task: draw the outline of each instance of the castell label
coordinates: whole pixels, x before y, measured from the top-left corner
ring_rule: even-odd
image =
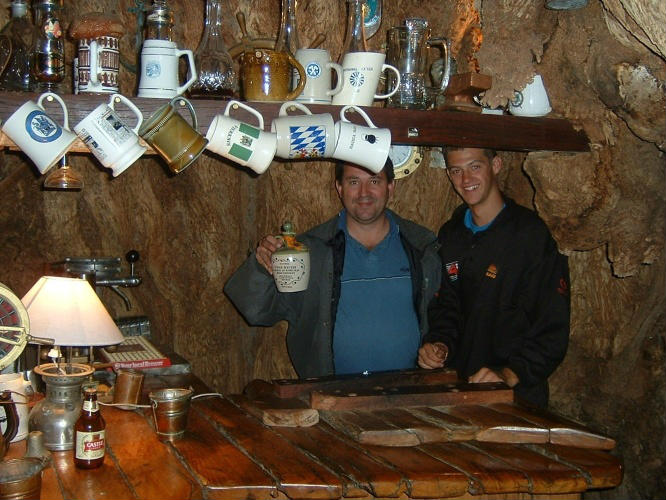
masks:
[[[80,459],[89,460],[97,459],[103,457],[105,453],[105,430],[89,432],[78,431],[76,434],[75,453],[76,458]]]

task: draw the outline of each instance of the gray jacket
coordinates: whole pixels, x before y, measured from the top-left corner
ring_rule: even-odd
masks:
[[[345,240],[343,231],[338,228],[338,215],[298,236],[297,239],[309,247],[311,271],[308,289],[302,292],[284,293],[278,292],[271,275],[259,264],[253,252],[232,276],[224,287],[224,291],[250,325],[270,326],[284,319],[289,323],[287,335],[287,348],[295,370],[301,378],[330,375],[334,375],[333,350],[333,330],[340,291],[340,281],[344,259]],[[417,313],[422,337],[428,332],[427,315],[427,305],[440,286],[441,267],[436,236],[428,229],[389,211],[399,228],[402,242],[410,262],[415,309]]]

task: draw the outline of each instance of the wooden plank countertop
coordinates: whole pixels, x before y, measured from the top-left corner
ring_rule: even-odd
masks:
[[[591,431],[548,412],[536,412],[511,402],[501,402],[342,411],[321,410],[318,422],[303,427],[266,425],[256,414],[247,410],[253,401],[246,395],[198,397],[191,402],[186,435],[173,443],[162,442],[156,437],[151,409],[127,411],[111,407],[101,407],[107,426],[107,453],[102,468],[88,471],[75,468],[71,451],[52,452],[52,463],[43,473],[41,498],[50,500],[131,499],[246,499],[441,498],[529,498],[544,495],[548,498],[578,498],[586,490],[612,488],[622,483],[623,467],[606,442],[585,441]],[[24,441],[10,445],[8,458],[22,457],[26,446]],[[419,439],[395,441],[391,428],[414,433]],[[165,379],[160,386],[177,387],[175,379]],[[518,426],[518,430],[507,439],[507,432]],[[195,384],[196,394],[206,391]],[[559,442],[547,436],[561,436]]]

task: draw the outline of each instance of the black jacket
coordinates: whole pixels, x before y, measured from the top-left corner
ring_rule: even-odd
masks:
[[[278,293],[272,277],[257,261],[254,253],[236,270],[224,287],[224,291],[249,324],[267,326],[282,320],[288,321],[287,344],[290,357],[299,378],[334,375],[333,352],[333,330],[340,293],[340,281],[344,260],[345,241],[344,234],[338,227],[338,215],[298,236],[298,240],[308,246],[310,252],[311,272],[307,291],[292,293]],[[415,308],[419,321],[422,337],[428,331],[427,318],[427,306],[439,286],[441,265],[437,252],[436,236],[429,230],[411,221],[402,218],[389,210],[400,230],[400,236],[410,262]]]
[[[563,359],[568,345],[570,308],[567,258],[560,254],[546,226],[535,213],[506,199],[506,205],[488,229],[475,235],[463,225],[466,206],[458,207],[449,221],[439,231],[440,255],[442,262],[442,285],[438,294],[429,307],[430,330],[425,340],[429,342],[443,341],[450,349],[447,364],[458,370],[460,376],[466,378],[485,366],[492,369],[511,368],[521,381],[515,388],[516,396],[538,406],[546,407],[548,398],[547,379]]]

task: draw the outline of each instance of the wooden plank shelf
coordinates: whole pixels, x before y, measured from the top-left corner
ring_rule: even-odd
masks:
[[[509,151],[545,151],[584,152],[589,151],[589,140],[583,130],[576,130],[568,120],[557,118],[534,118],[466,112],[431,110],[409,110],[393,108],[363,107],[376,126],[391,128],[393,143],[426,146],[448,145],[466,147],[485,147]],[[99,104],[108,101],[109,95],[62,95],[68,109],[70,129]],[[204,135],[214,116],[223,112],[228,102],[219,100],[190,99],[197,113],[199,130]],[[29,99],[36,101],[39,94],[0,92],[0,119],[5,120],[23,103]],[[278,115],[282,102],[257,102],[246,103],[264,116],[264,130],[270,130],[272,119]],[[168,100],[131,97],[132,102],[140,108],[146,119]],[[341,106],[307,104],[313,114],[329,112],[337,122]],[[116,107],[120,117],[130,126],[136,122],[131,111],[120,102]],[[239,107],[232,112],[232,116],[252,124],[257,124],[256,118]],[[58,103],[47,103],[47,112],[61,123],[62,111]],[[0,137],[0,147],[15,147],[7,137]],[[87,152],[85,146],[77,140],[72,151]],[[347,118],[357,123],[364,123],[361,117],[348,113]],[[184,117],[190,114],[183,109]]]

